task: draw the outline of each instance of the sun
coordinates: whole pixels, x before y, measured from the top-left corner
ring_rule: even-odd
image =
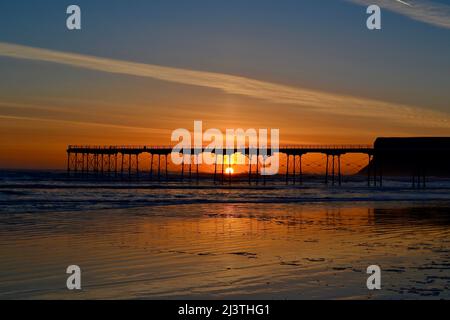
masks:
[[[234,173],[234,169],[231,167],[227,167],[225,171],[226,174],[233,174]]]

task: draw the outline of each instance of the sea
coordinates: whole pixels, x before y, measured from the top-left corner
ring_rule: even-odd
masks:
[[[4,170],[0,172],[0,299],[324,299],[450,299],[450,179],[428,177],[426,188],[412,188],[411,177],[384,177],[383,186],[368,186],[365,176],[344,176],[342,185],[325,184],[322,176],[305,176],[302,184],[286,183],[284,176],[250,184],[244,179],[214,183],[210,176],[197,179],[128,180],[68,177],[64,171]],[[68,290],[67,285],[67,268],[72,265],[80,266],[81,274],[81,290]],[[380,268],[380,289],[370,289],[367,284],[370,273],[367,268],[374,265]]]

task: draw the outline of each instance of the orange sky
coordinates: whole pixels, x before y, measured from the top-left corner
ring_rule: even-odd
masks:
[[[0,42],[0,54],[10,58],[19,66],[39,68],[26,79],[28,85],[15,87],[3,95],[0,101],[0,143],[3,151],[0,156],[0,168],[65,168],[66,147],[70,144],[117,145],[170,145],[171,132],[179,127],[192,131],[195,119],[203,121],[203,129],[218,128],[223,132],[227,129],[270,128],[280,129],[280,144],[341,144],[346,143],[371,144],[377,136],[429,136],[450,134],[449,116],[445,113],[409,105],[335,93],[220,73],[216,73],[130,62],[9,44]]]

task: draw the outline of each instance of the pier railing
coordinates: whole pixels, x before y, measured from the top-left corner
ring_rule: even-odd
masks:
[[[346,144],[338,145],[328,144],[324,145],[316,144],[287,144],[285,145],[280,145],[278,150],[286,150],[290,149],[305,150],[369,150],[373,149],[373,145],[357,144]],[[175,145],[109,145],[68,145],[68,151],[85,150],[115,150],[113,149],[122,150],[153,150],[172,149]],[[206,149],[209,145],[202,145],[201,148]],[[197,149],[197,146],[192,146],[191,149]],[[225,145],[222,149],[228,149]],[[246,149],[250,148],[247,145],[245,148]],[[235,150],[239,147],[234,147]]]

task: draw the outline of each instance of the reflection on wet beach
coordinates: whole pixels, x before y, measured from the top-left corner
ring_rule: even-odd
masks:
[[[195,204],[69,212],[0,214],[0,298],[59,298],[70,299],[93,298],[250,298],[285,299],[333,298],[337,299],[410,298],[449,298],[450,274],[450,204],[444,202],[431,204],[359,202],[355,204],[350,203],[282,204]],[[65,268],[73,263],[82,268],[82,292],[72,292],[65,289]],[[382,268],[382,291],[369,291],[366,287],[366,268],[374,263]]]

